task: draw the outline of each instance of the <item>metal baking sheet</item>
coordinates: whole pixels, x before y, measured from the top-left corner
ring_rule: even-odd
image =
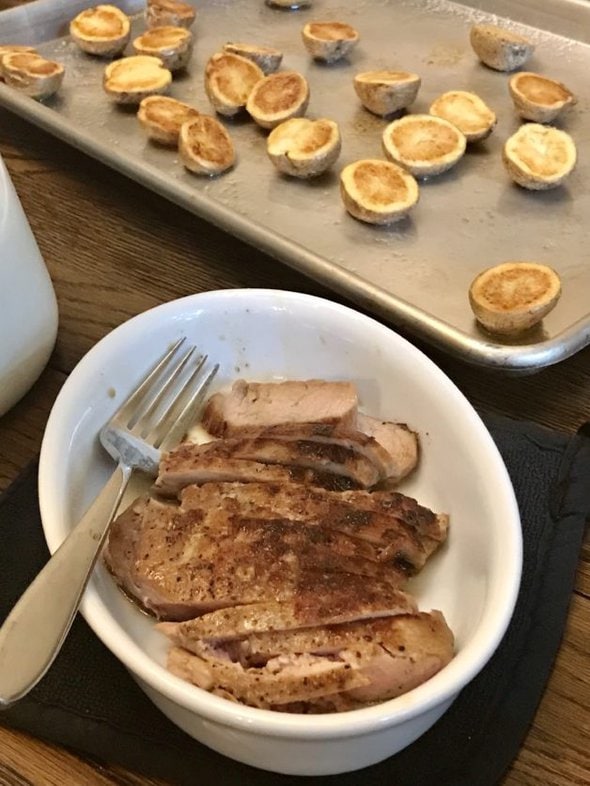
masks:
[[[590,270],[588,229],[590,168],[587,75],[590,70],[590,4],[571,0],[478,0],[470,6],[439,0],[315,0],[312,10],[294,12],[271,9],[260,0],[201,0],[198,5],[195,52],[188,71],[175,79],[171,94],[211,114],[203,88],[203,71],[207,58],[230,39],[278,46],[285,54],[283,66],[304,73],[311,86],[310,117],[329,117],[340,122],[344,152],[333,172],[306,183],[279,176],[266,157],[264,132],[245,118],[226,122],[239,154],[236,168],[218,179],[201,179],[183,170],[176,153],[147,142],[133,112],[113,106],[101,88],[104,61],[82,54],[67,37],[68,20],[91,3],[68,0],[41,0],[0,14],[0,43],[35,43],[44,54],[66,64],[66,77],[60,93],[43,106],[0,83],[0,104],[168,198],[356,301],[360,305],[471,363],[527,372],[562,360],[590,343]],[[420,201],[411,218],[390,228],[374,228],[347,216],[339,198],[338,170],[358,158],[381,157],[380,135],[386,123],[362,109],[352,89],[352,77],[357,71],[388,67],[414,71],[422,76],[422,87],[412,111],[426,111],[433,98],[450,88],[476,91],[497,111],[498,127],[488,140],[472,148],[454,170],[422,184]],[[538,46],[528,68],[564,81],[579,97],[578,105],[558,124],[573,135],[579,150],[579,165],[564,187],[544,193],[524,191],[510,182],[500,161],[503,142],[519,126],[507,89],[507,76],[481,67],[470,48],[467,35],[471,24],[483,21],[500,22],[532,38]],[[552,264],[563,278],[563,297],[541,326],[516,343],[498,342],[477,328],[466,297],[470,282],[481,269],[508,259],[527,259]],[[361,41],[348,62],[327,67],[309,60],[299,33],[307,19],[347,20],[360,30]],[[117,4],[134,17],[133,35],[144,29],[141,0],[121,0]]]

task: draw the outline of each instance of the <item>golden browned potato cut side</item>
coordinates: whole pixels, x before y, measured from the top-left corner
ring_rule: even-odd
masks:
[[[205,69],[205,91],[210,101],[217,112],[226,116],[234,116],[244,109],[254,88],[264,77],[262,70],[250,59],[229,53],[217,53],[210,58]]]
[[[4,81],[3,77],[2,68],[2,63],[3,57],[9,54],[24,53],[34,54],[38,54],[37,50],[33,47],[28,46],[24,45],[13,45],[7,44],[5,45],[0,45],[0,81]]]
[[[184,166],[190,171],[195,174],[212,176],[221,174],[233,166],[235,162],[235,152],[232,140],[226,129],[216,118],[201,114],[199,117],[188,121],[182,125],[179,138],[179,153]]]
[[[280,172],[298,178],[306,178],[318,176],[331,167],[338,158],[341,148],[341,139],[338,125],[334,121],[323,119],[313,121],[306,118],[293,118],[277,126],[270,134],[267,141],[267,150],[270,160]]]
[[[470,286],[469,293],[470,304],[478,322],[491,332],[503,335],[516,335],[530,328],[542,320],[555,306],[561,294],[561,285],[559,275],[548,266],[532,262],[517,261],[504,263],[488,269],[479,274]]]
[[[306,79],[300,73],[284,71],[269,75],[256,84],[248,99],[246,109],[258,125],[264,128],[272,129],[290,118],[302,116],[306,111],[309,100],[309,87]]]
[[[422,177],[440,174],[455,165],[464,155],[466,147],[466,139],[459,129],[448,121],[431,115],[409,115],[392,122],[385,128],[382,138],[384,152],[388,159],[402,165],[415,176]]]
[[[418,184],[412,175],[398,165],[379,159],[364,159],[349,165],[342,170],[340,178],[340,186],[343,203],[349,214],[361,221],[372,224],[381,225],[391,224],[404,218],[419,200]]]
[[[162,61],[165,67],[172,71],[180,70],[186,67],[191,57],[193,49],[193,37],[190,31],[182,27],[165,26],[151,29],[133,40],[133,48],[136,54],[159,57]]]
[[[518,114],[524,119],[539,123],[547,123],[553,121],[568,107],[576,103],[576,96],[562,83],[544,76],[530,72],[520,72],[509,79],[509,91]]]
[[[172,81],[172,73],[165,68],[161,60],[155,57],[138,55],[120,59],[110,64],[105,70],[103,84],[105,91],[115,102],[123,104],[139,104],[145,97],[166,93]]]
[[[163,145],[172,146],[177,146],[181,127],[187,121],[199,117],[200,113],[194,108],[187,104],[167,96],[149,96],[141,101],[137,116],[140,123],[147,133],[149,138]]]
[[[110,5],[99,5],[82,11],[70,22],[70,34],[73,40],[81,50],[87,53],[100,56],[111,57],[118,55],[123,51],[129,39],[130,33],[130,21],[128,16],[116,6]]]
[[[517,184],[530,190],[547,190],[561,185],[574,169],[577,159],[576,145],[570,135],[558,129],[528,122],[506,141],[503,151],[503,161],[509,175]]]
[[[430,107],[430,114],[440,117],[450,122],[462,132],[468,142],[480,141],[488,137],[495,127],[497,120],[496,115],[477,94],[465,91],[449,91],[438,97]]]
[[[31,97],[40,100],[50,97],[58,91],[64,79],[65,69],[63,65],[54,61],[48,60],[36,54],[16,51],[5,55],[2,59],[2,72],[7,85],[18,90]]]

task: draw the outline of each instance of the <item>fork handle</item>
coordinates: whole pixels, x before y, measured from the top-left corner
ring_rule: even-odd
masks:
[[[6,708],[29,692],[45,674],[58,653],[75,617],[85,588],[109,528],[131,476],[131,469],[120,463],[109,480],[78,524],[50,559],[16,604],[0,629],[0,708]]]

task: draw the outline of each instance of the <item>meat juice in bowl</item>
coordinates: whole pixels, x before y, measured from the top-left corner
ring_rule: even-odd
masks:
[[[241,761],[278,772],[317,775],[358,769],[388,757],[412,742],[436,721],[460,691],[486,663],[500,640],[512,614],[520,577],[521,539],[517,509],[507,473],[488,432],[463,396],[425,356],[386,327],[343,306],[305,295],[258,290],[205,293],[161,306],[128,322],[97,345],[79,365],[52,412],[43,446],[40,487],[44,527],[50,548],[54,549],[111,469],[94,444],[95,432],[152,360],[155,349],[185,334],[222,366],[219,389],[241,376],[251,380],[288,379],[348,380],[355,383],[363,411],[387,421],[406,422],[419,433],[422,444],[421,462],[400,489],[432,510],[450,513],[450,540],[409,585],[422,610],[441,609],[455,637],[456,655],[437,675],[402,696],[359,709],[315,715],[277,712],[239,704],[188,684],[165,669],[169,644],[152,622],[124,598],[105,569],[96,571],[83,604],[83,613],[95,631],[127,667],[153,701],[177,724],[208,746]],[[109,386],[119,392],[114,400],[108,397]],[[53,466],[59,450],[61,473]]]

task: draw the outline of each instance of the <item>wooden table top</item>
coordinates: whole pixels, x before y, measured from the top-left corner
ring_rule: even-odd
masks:
[[[211,227],[8,113],[0,110],[0,151],[9,170],[52,277],[59,302],[60,322],[57,344],[48,365],[35,386],[15,408],[0,419],[0,488],[5,488],[38,452],[48,414],[59,389],[76,363],[105,334],[130,317],[160,303],[196,292],[228,287],[272,287],[332,296],[318,285],[272,259]],[[504,781],[504,786],[569,786],[590,783],[590,545],[588,541],[581,556],[564,639],[550,680],[523,747]],[[556,366],[530,376],[507,377],[470,367],[421,345],[477,407],[572,432],[590,415],[590,348]],[[93,762],[20,733],[0,728],[0,784],[15,785],[135,786],[161,783],[103,763]],[[0,11],[21,1],[0,0]],[[208,236],[208,250],[203,249],[200,238]]]

